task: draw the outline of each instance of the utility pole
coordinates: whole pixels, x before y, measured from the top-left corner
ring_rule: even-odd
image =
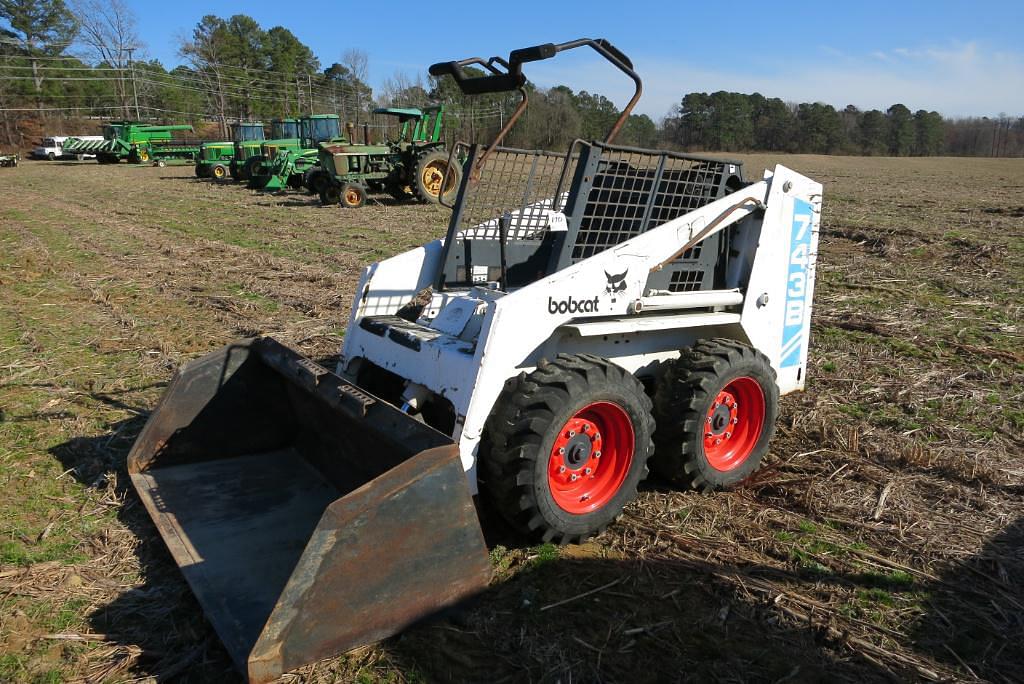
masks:
[[[132,58],[133,48],[126,48],[128,54],[132,86],[136,120],[141,120],[138,98],[134,67],[134,63]]]

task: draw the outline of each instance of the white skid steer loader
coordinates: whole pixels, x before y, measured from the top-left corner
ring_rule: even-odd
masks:
[[[518,90],[523,100],[490,146],[455,144],[449,162],[466,158],[446,237],[372,265],[361,274],[336,375],[267,338],[243,341],[189,364],[173,382],[128,457],[133,483],[215,627],[249,681],[267,681],[287,669],[382,638],[485,587],[490,568],[471,496],[478,493],[513,524],[536,539],[572,543],[602,531],[633,498],[650,465],[670,479],[706,490],[738,484],[758,467],[773,434],[780,395],[804,388],[822,185],[779,165],[753,184],[744,180],[740,162],[611,144],[642,92],[630,60],[605,40],[584,39],[515,50],[508,56],[435,64],[430,73],[453,78],[467,95]],[[634,81],[637,90],[603,143],[576,140],[564,154],[503,148],[500,144],[527,106],[523,65],[589,45]]]

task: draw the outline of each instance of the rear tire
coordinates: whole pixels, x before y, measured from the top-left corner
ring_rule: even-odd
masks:
[[[248,181],[252,179],[255,169],[262,161],[262,157],[250,157],[245,162],[242,168],[242,170],[239,176],[240,180]]]
[[[433,150],[421,155],[416,162],[412,190],[417,200],[423,203],[438,203],[442,195],[448,203],[453,199],[458,190],[461,179],[461,171],[457,164],[450,167],[448,163],[449,155],[441,150]]]
[[[554,361],[507,381],[487,424],[480,452],[481,484],[489,500],[508,522],[538,540],[562,543],[579,542],[604,530],[636,496],[637,484],[647,476],[647,460],[653,450],[651,403],[641,383],[632,375],[606,359],[592,355],[561,355]]]
[[[774,434],[778,408],[779,393],[774,372],[766,356],[746,345],[730,339],[699,340],[692,348],[683,349],[679,358],[669,363],[657,386],[654,402],[654,414],[658,428],[655,439],[657,447],[651,466],[660,476],[705,491],[727,488],[743,481],[758,469]]]

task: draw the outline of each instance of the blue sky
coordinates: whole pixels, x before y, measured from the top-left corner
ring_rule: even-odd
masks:
[[[723,2],[713,1],[539,2],[534,0],[482,3],[380,2],[375,4],[255,0],[246,3],[188,0],[167,3],[129,0],[149,53],[170,67],[180,62],[176,47],[204,14],[250,14],[265,28],[282,24],[313,49],[324,66],[336,61],[347,48],[360,48],[369,54],[371,86],[397,73],[416,74],[435,61],[508,53],[513,48],[586,36],[608,38],[632,58],[645,84],[645,94],[637,110],[660,120],[686,91],[738,90],[795,100],[884,109],[896,102],[949,115],[1024,115],[1024,0],[979,2],[891,0],[887,2]],[[605,94],[621,106],[631,94],[630,83],[591,51],[579,50],[526,70],[529,78],[543,87],[559,84]]]

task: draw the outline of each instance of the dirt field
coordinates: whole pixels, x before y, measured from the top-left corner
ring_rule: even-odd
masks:
[[[747,176],[758,177],[764,164],[782,161],[826,184],[808,392],[783,399],[779,431],[766,466],[745,488],[709,497],[650,480],[620,522],[594,541],[578,547],[524,546],[492,519],[485,522],[496,576],[487,594],[463,612],[285,679],[315,682],[442,682],[873,681],[894,679],[1023,681],[1024,640],[1024,160],[749,157]],[[133,492],[123,468],[127,451],[177,365],[236,337],[268,333],[318,360],[336,355],[360,266],[444,233],[448,211],[381,201],[356,212],[320,207],[301,194],[269,196],[193,178],[191,169],[30,163],[0,171],[0,682],[121,681],[237,681],[230,662]]]

